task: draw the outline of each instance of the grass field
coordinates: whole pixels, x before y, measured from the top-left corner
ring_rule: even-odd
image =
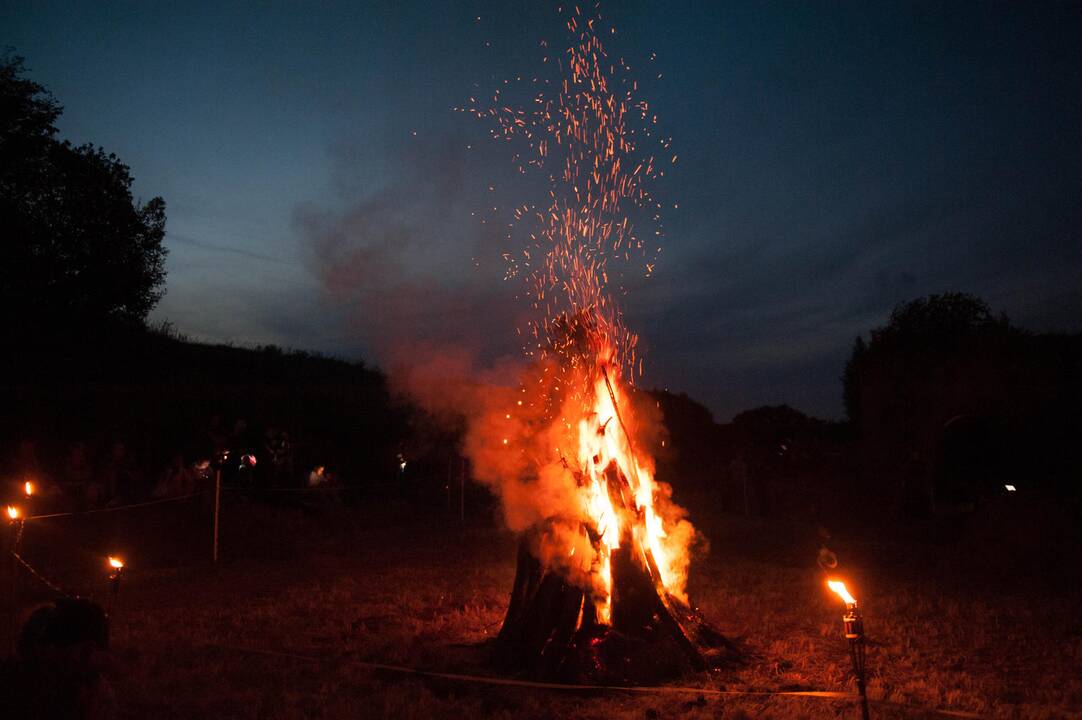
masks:
[[[95,551],[121,547],[130,563],[114,614],[112,680],[122,718],[564,717],[575,718],[789,718],[860,717],[851,700],[675,693],[571,692],[488,685],[373,671],[366,661],[476,675],[501,675],[488,660],[485,643],[498,631],[514,572],[515,538],[483,523],[464,526],[438,514],[409,515],[400,508],[377,513],[339,507],[320,510],[232,502],[224,508],[221,565],[209,567],[209,528],[204,510],[191,503],[146,511],[137,519],[117,515],[47,521],[26,530],[26,553],[39,568],[73,587],[106,587]],[[1046,591],[996,578],[969,578],[933,546],[868,541],[871,531],[837,539],[837,548],[866,612],[871,692],[874,718],[934,718],[933,707],[994,717],[1067,718],[1082,705],[1082,594],[1069,587]],[[842,606],[827,593],[814,562],[814,532],[799,525],[721,517],[700,519],[711,548],[693,566],[690,596],[719,630],[743,644],[749,659],[743,666],[683,679],[680,685],[732,690],[853,690],[840,620]],[[24,577],[23,603],[46,596]]]

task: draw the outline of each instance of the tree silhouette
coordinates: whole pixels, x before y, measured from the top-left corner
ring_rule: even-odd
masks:
[[[1006,336],[1020,331],[1011,327],[1006,316],[993,314],[987,303],[975,296],[963,293],[945,293],[921,298],[897,306],[892,312],[887,325],[871,330],[869,343],[858,337],[842,377],[844,402],[850,422],[859,425],[861,418],[861,392],[863,380],[871,369],[890,363],[904,363],[907,372],[915,382],[923,382],[928,371],[941,365],[976,337]]]
[[[7,236],[0,247],[0,317],[7,332],[23,335],[79,328],[85,330],[112,323],[141,325],[154,304],[160,299],[165,276],[164,263],[165,202],[159,196],[142,205],[132,201],[130,169],[115,156],[91,145],[76,146],[57,140],[55,122],[63,110],[46,89],[25,77],[23,58],[6,54],[0,61],[0,220]]]

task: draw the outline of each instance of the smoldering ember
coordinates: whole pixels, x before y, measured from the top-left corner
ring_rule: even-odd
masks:
[[[69,7],[48,2],[3,8],[0,68],[0,333],[0,496],[4,562],[0,563],[0,717],[7,718],[933,718],[1082,718],[1082,459],[1082,304],[1079,188],[1082,184],[1082,5],[483,3]]]

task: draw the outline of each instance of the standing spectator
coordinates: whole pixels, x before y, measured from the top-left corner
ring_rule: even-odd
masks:
[[[137,498],[140,493],[140,476],[137,467],[124,442],[117,439],[113,444],[109,455],[100,473],[110,503],[125,502]]]
[[[162,473],[153,493],[154,498],[178,497],[190,494],[195,491],[196,471],[194,467],[185,463],[183,455],[177,453]]]
[[[83,511],[91,504],[97,500],[96,496],[100,491],[100,487],[95,485],[92,463],[86,443],[80,440],[71,444],[68,450],[65,466],[66,479],[63,488],[74,511]]]

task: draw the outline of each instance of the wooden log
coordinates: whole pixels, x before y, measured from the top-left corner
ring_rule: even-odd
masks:
[[[542,580],[542,567],[540,562],[531,551],[532,536],[537,536],[537,529],[524,533],[520,540],[517,556],[516,573],[509,605],[497,640],[506,643],[519,643],[521,637],[523,620]]]
[[[649,548],[642,545],[625,524],[621,534],[620,546],[612,554],[613,591],[612,596],[613,627],[629,634],[641,633],[649,626],[656,625],[672,636],[695,669],[702,670],[706,667],[705,661],[679,622],[673,615],[667,603],[668,594],[664,587],[655,561]],[[640,513],[633,503],[630,485],[614,460],[604,471],[611,500],[625,516],[638,517]]]
[[[711,630],[694,610],[667,594],[654,559],[626,521],[622,525],[620,544],[610,555],[611,587],[611,637],[597,615],[597,602],[590,589],[573,584],[563,569],[548,567],[534,555],[548,526],[542,523],[524,534],[519,543],[516,574],[504,622],[497,639],[505,660],[540,677],[553,677],[564,669],[588,666],[584,653],[595,659],[602,657],[592,649],[594,641],[602,641],[602,647],[617,637],[628,638],[608,647],[619,648],[621,642],[629,642],[628,648],[663,647],[669,638],[668,647],[677,648],[691,668],[702,670],[708,666],[696,642],[715,648],[719,635]],[[644,522],[626,478],[614,461],[603,472],[611,503],[619,516]],[[601,536],[597,528],[584,524],[580,528],[596,551],[601,551]]]

